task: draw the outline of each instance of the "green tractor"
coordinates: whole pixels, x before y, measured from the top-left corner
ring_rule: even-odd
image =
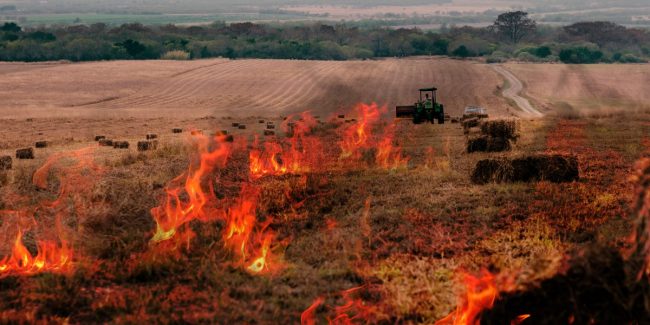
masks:
[[[444,106],[437,102],[436,92],[437,88],[434,87],[428,88],[419,89],[419,101],[411,106],[396,106],[396,118],[412,118],[414,124],[419,124],[425,122],[434,123],[435,119],[440,124],[444,124],[445,121]]]

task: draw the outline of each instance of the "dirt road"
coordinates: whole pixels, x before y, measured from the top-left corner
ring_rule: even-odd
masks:
[[[510,86],[502,92],[503,96],[507,98],[512,99],[523,112],[526,117],[542,117],[544,114],[532,106],[529,101],[525,98],[520,96],[520,94],[523,89],[523,85],[521,81],[509,71],[501,66],[491,65],[492,68],[508,80]]]

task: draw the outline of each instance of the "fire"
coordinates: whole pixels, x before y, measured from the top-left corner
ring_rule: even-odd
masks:
[[[0,276],[4,276],[12,274],[25,275],[29,275],[45,271],[54,272],[63,272],[68,270],[72,256],[72,252],[64,241],[59,245],[53,242],[49,242],[45,241],[37,243],[37,253],[34,257],[25,246],[22,241],[22,231],[19,230],[15,240],[11,255],[0,260]]]
[[[484,310],[492,307],[498,294],[494,275],[484,270],[481,276],[477,277],[467,274],[464,275],[464,281],[467,291],[463,300],[459,305],[456,310],[444,318],[436,322],[437,325],[454,324],[452,325],[480,324],[480,313]]]
[[[195,219],[205,220],[208,215],[205,210],[206,206],[213,195],[211,191],[206,193],[203,186],[206,179],[217,166],[225,166],[230,154],[230,148],[224,143],[215,138],[216,149],[210,151],[211,140],[197,133],[199,156],[199,164],[191,164],[187,172],[173,180],[166,190],[166,197],[163,205],[152,208],[151,213],[156,223],[156,231],[150,242],[156,243],[169,240],[176,234],[180,227]],[[184,180],[184,186],[175,186]]]
[[[267,228],[272,220],[270,219],[265,223],[260,224],[257,220],[256,212],[257,208],[257,202],[259,198],[259,190],[249,185],[244,185],[239,196],[233,206],[226,212],[226,225],[224,229],[223,239],[225,247],[231,251],[239,260],[239,264],[245,267],[248,272],[255,274],[274,272],[283,267],[279,259],[272,252],[272,244],[276,235]]]
[[[313,171],[315,168],[323,166],[323,149],[321,139],[309,135],[314,126],[319,122],[306,111],[297,121],[293,122],[292,118],[288,118],[283,125],[284,130],[292,136],[281,142],[265,142],[262,150],[259,149],[258,138],[254,142],[254,148],[249,153],[249,163],[250,175],[254,179],[269,175],[278,176],[288,174],[298,174]]]
[[[331,307],[327,307],[333,311],[333,315],[327,317],[328,323],[332,325],[338,325],[353,324],[359,322],[364,322],[368,323],[372,321],[377,313],[377,309],[375,305],[367,304],[364,300],[354,297],[361,291],[368,288],[366,286],[362,286],[349,289],[341,292],[341,298],[345,301],[343,305]],[[318,297],[301,315],[301,325],[311,325],[316,324],[316,309],[320,306],[324,304],[325,300],[323,297]]]
[[[394,144],[395,125],[391,124],[381,132],[375,132],[378,127],[382,113],[386,112],[386,108],[373,103],[369,105],[363,104],[359,104],[356,108],[360,117],[359,121],[343,129],[341,133],[342,140],[338,143],[341,150],[339,158],[341,160],[356,162],[360,161],[363,157],[365,152],[369,152],[370,149],[376,149],[374,156],[374,162],[380,167],[386,169],[402,168],[407,165],[408,159],[402,156],[402,152],[401,147]]]
[[[362,154],[361,150],[369,148],[371,145],[371,135],[372,129],[379,120],[380,118],[380,109],[376,103],[373,103],[369,105],[361,103],[357,105],[356,109],[360,116],[360,120],[343,130],[342,135],[342,139],[339,143],[341,150],[340,159],[360,159]]]

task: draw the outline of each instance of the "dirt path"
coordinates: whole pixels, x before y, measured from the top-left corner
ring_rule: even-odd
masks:
[[[520,94],[523,89],[523,85],[521,81],[512,73],[501,66],[491,65],[492,68],[508,80],[510,86],[502,92],[503,96],[507,98],[512,99],[523,112],[527,117],[542,117],[544,114],[532,106],[529,101],[525,98],[520,96]]]

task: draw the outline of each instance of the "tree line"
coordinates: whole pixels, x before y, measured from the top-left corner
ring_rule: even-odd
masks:
[[[561,27],[539,26],[524,12],[518,11],[501,14],[492,26],[483,28],[467,27],[444,27],[437,31],[425,31],[415,28],[360,27],[350,23],[330,24],[326,23],[282,24],[230,23],[216,22],[210,25],[182,27],[174,25],[150,26],[135,23],[111,26],[101,23],[89,25],[51,26],[35,28],[24,28],[15,23],[6,23],[0,27],[0,61],[38,61],[61,60],[79,61],[133,59],[194,59],[215,57],[334,60],[363,59],[428,55],[446,55],[456,57],[485,57],[488,62],[499,62],[512,59],[524,61],[546,62],[559,61],[567,63],[626,62],[645,62],[650,55],[650,31],[641,29],[629,28],[609,22],[583,22]]]

